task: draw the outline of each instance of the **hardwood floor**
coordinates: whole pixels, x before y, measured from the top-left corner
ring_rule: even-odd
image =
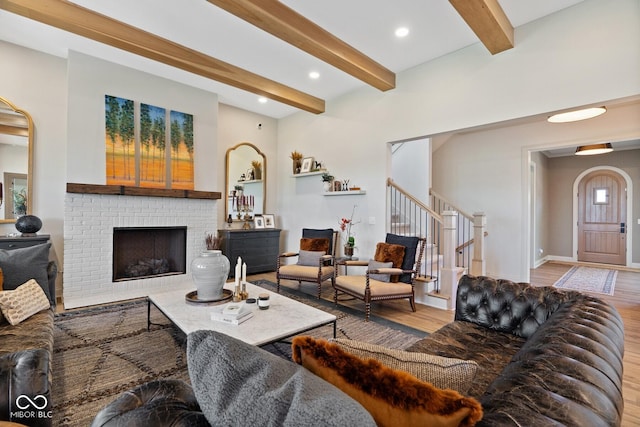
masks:
[[[625,403],[624,413],[622,421],[623,426],[640,426],[640,271],[627,269],[619,269],[613,296],[597,295],[615,306],[623,318],[625,329],[625,346],[623,392]],[[453,320],[453,312],[438,309],[417,304],[417,311],[413,314],[406,300],[375,303],[372,309],[372,314],[427,332],[432,332]],[[540,286],[551,285],[565,273],[573,265],[564,263],[549,262],[531,271],[531,283]],[[301,290],[314,296],[317,289],[315,284],[302,284],[300,288],[296,282],[283,281],[281,285]],[[248,280],[265,279],[275,282],[275,272],[250,276]],[[321,298],[333,301],[333,293],[330,285],[324,284]],[[345,302],[354,308],[364,311],[362,301]]]

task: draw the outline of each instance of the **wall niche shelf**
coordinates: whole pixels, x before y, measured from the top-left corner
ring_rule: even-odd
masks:
[[[353,195],[365,195],[367,191],[363,190],[350,190],[348,191],[340,191],[324,192],[324,196],[334,196]]]
[[[302,173],[296,174],[292,174],[291,177],[296,178],[298,178],[310,176],[314,176],[321,175],[328,171],[315,171],[313,172]]]

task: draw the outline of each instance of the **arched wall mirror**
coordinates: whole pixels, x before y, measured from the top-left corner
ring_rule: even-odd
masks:
[[[22,110],[4,98],[0,97],[0,223],[14,223],[19,216],[32,213],[32,173],[34,138],[34,132],[32,118],[26,111]]]
[[[265,214],[266,198],[266,156],[254,145],[246,141],[226,150],[226,180],[227,202],[225,206],[225,219],[230,215],[236,221],[243,219],[247,214],[251,216]]]

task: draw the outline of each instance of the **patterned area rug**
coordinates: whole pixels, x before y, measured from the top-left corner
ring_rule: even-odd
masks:
[[[151,312],[152,328],[147,332],[147,304],[145,299],[58,314],[55,319],[53,368],[53,425],[60,427],[88,426],[99,410],[124,391],[150,380],[162,378],[176,378],[189,382],[185,350],[186,336],[152,306]],[[323,300],[319,301],[294,290],[281,290],[282,294],[336,315],[338,328],[337,336],[404,349],[427,334],[399,324],[373,317],[371,322],[365,322],[363,313],[343,307],[336,308],[333,304]],[[285,358],[290,358],[290,345],[278,344],[264,348]],[[333,330],[332,326],[325,326],[307,333],[316,337],[331,338]],[[259,281],[254,283],[273,291],[276,285],[267,281]]]
[[[618,272],[617,270],[604,269],[579,266],[574,266],[553,285],[557,288],[575,290],[585,292],[604,294],[610,296],[614,294],[615,284]]]

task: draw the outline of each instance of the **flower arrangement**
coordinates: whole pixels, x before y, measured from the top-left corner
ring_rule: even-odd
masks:
[[[342,218],[339,222],[339,226],[341,231],[347,233],[344,236],[345,243],[345,247],[351,248],[355,247],[355,238],[352,234],[351,230],[352,226],[358,223],[353,221],[353,218],[357,205],[354,205],[351,216],[350,218]]]
[[[207,233],[205,239],[207,250],[219,250],[221,247],[222,238],[217,235]]]
[[[299,152],[295,151],[293,151],[290,156],[290,157],[293,161],[293,173],[295,174],[299,173],[299,171],[302,165],[303,154]]]
[[[293,151],[290,156],[291,159],[295,161],[299,161],[302,160],[303,156],[303,154],[299,152],[295,151]]]

